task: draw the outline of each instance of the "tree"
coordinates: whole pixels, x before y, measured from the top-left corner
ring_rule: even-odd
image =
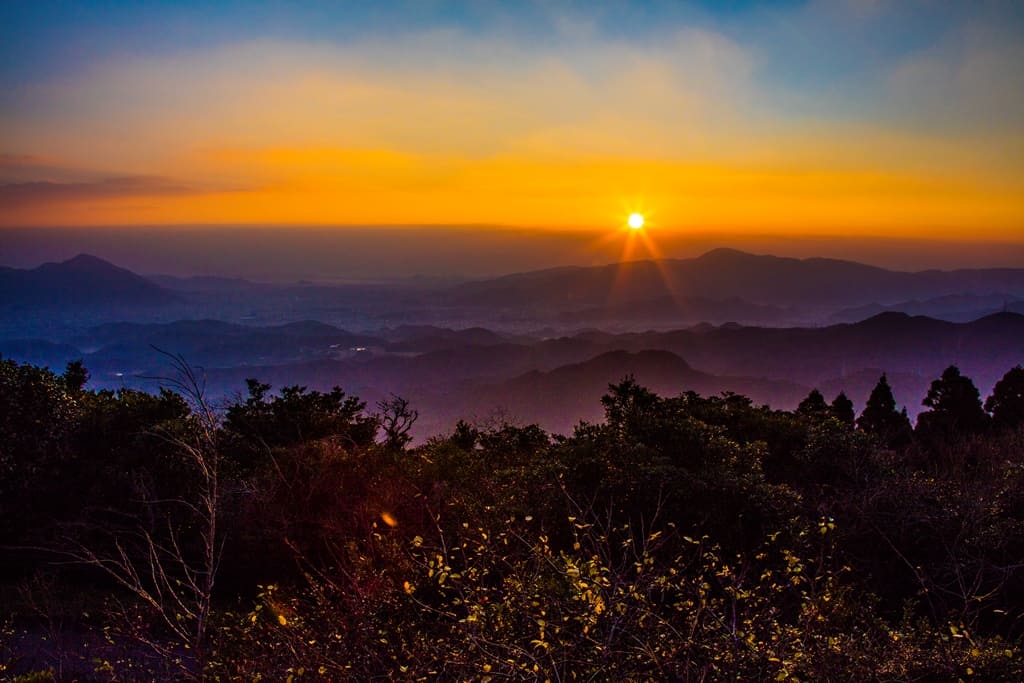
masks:
[[[452,444],[461,449],[467,451],[472,451],[476,446],[480,438],[480,430],[474,427],[464,420],[460,419],[457,423],[449,439]]]
[[[822,394],[818,389],[812,389],[806,397],[799,404],[796,412],[801,415],[809,417],[823,417],[827,415],[829,407]]]
[[[81,415],[81,404],[67,387],[77,381],[49,370],[0,358],[0,546],[17,541],[21,542],[76,507],[76,499],[61,490],[67,483],[77,479],[75,453],[71,441]]]
[[[277,396],[268,397],[271,386],[249,378],[247,385],[249,396],[244,402],[237,402],[227,408],[223,428],[229,439],[231,455],[240,460],[253,459],[270,452],[272,448],[284,447],[327,438],[335,439],[345,446],[361,450],[373,444],[378,427],[378,418],[363,413],[367,404],[353,396],[349,396],[338,386],[329,392],[309,391],[303,386],[285,386]]]
[[[917,429],[922,436],[931,439],[939,439],[955,437],[960,435],[977,433],[984,430],[988,423],[988,417],[984,411],[978,390],[971,379],[961,374],[958,366],[950,365],[939,379],[934,380],[922,404],[932,410],[919,414]]]
[[[600,399],[604,408],[607,424],[621,435],[635,431],[638,426],[650,419],[651,414],[660,403],[659,396],[638,384],[633,376],[629,375],[616,385],[609,384],[609,392]]]
[[[390,399],[382,400],[377,403],[377,407],[381,411],[379,419],[382,430],[385,436],[385,448],[396,450],[403,450],[412,439],[410,432],[418,417],[418,411],[410,407],[408,400],[393,394]]]
[[[855,424],[855,414],[853,402],[841,391],[835,398],[832,403],[830,409],[832,416],[851,427]]]
[[[985,402],[985,410],[991,414],[993,426],[1000,428],[1012,428],[1024,425],[1024,367],[1017,365],[1006,373],[996,384],[992,393]]]
[[[62,378],[68,391],[73,394],[82,392],[90,376],[81,359],[68,362]]]
[[[870,395],[863,411],[856,423],[859,429],[876,437],[889,448],[898,448],[908,443],[912,433],[912,428],[904,408],[903,412],[896,410],[896,402],[885,374],[883,373]]]

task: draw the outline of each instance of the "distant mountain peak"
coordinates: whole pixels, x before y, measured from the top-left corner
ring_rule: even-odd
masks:
[[[101,264],[115,267],[112,263],[94,255],[83,253],[77,255],[60,263],[63,265],[74,265],[93,264],[97,265]]]
[[[179,300],[174,294],[138,275],[94,255],[80,254],[66,261],[45,263],[33,269],[6,269],[0,282],[0,304],[50,308],[71,307],[146,306],[167,304]]]
[[[906,312],[898,311],[883,311],[862,321],[862,323],[882,323],[911,320],[912,316]]]
[[[726,247],[720,247],[710,250],[698,257],[697,260],[710,260],[723,259],[746,258],[758,258],[762,256],[732,248]]]
[[[999,311],[982,317],[977,319],[975,322],[1007,322],[1017,324],[1024,322],[1024,315],[1013,311]]]
[[[113,271],[125,273],[131,272],[99,257],[89,254],[82,253],[64,261],[44,263],[34,270],[37,271],[63,271],[86,272],[96,272]]]

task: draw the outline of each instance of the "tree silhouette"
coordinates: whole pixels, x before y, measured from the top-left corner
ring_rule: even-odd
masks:
[[[885,374],[883,373],[870,395],[861,416],[857,421],[857,425],[862,431],[875,436],[883,443],[892,449],[905,445],[909,442],[912,433],[912,429],[908,418],[905,409],[901,412],[896,409],[896,402]]]
[[[67,364],[62,378],[69,392],[74,393],[82,392],[89,379],[89,372],[85,367],[82,360],[78,359]]]
[[[616,385],[609,385],[609,392],[600,399],[604,409],[607,423],[612,429],[621,434],[635,432],[640,425],[650,420],[650,413],[659,406],[660,401],[658,396],[646,388],[639,385],[633,376],[629,375]]]
[[[1024,424],[1024,367],[1017,365],[1006,373],[996,384],[991,395],[986,401],[984,407],[992,416],[993,427],[1002,428],[1013,428]]]
[[[855,414],[853,402],[841,391],[835,398],[831,405],[831,412],[832,416],[844,423],[852,427],[855,422]]]
[[[829,407],[824,397],[818,389],[812,389],[807,396],[800,403],[797,409],[797,413],[806,416],[824,417],[829,411]]]
[[[978,390],[970,378],[962,375],[958,367],[952,364],[943,373],[941,377],[933,382],[922,404],[932,410],[923,413],[919,416],[917,428],[920,434],[928,438],[948,438],[982,431],[988,425],[988,417],[984,411]]]
[[[247,383],[249,395],[244,402],[237,402],[227,407],[224,423],[225,430],[247,442],[258,451],[331,437],[339,439],[342,443],[359,448],[369,447],[376,435],[378,422],[376,417],[365,414],[366,403],[355,397],[349,396],[339,387],[335,387],[329,392],[309,391],[305,386],[285,386],[275,397],[269,394],[271,386],[248,378]]]
[[[378,402],[377,406],[380,411],[379,422],[385,437],[384,447],[394,450],[402,450],[409,444],[412,439],[410,432],[419,415],[417,410],[411,408],[408,400],[396,395],[392,394],[390,399],[384,399]]]

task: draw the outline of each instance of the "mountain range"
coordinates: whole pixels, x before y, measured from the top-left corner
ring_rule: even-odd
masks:
[[[92,256],[82,255],[61,263],[48,263],[30,270],[0,268],[0,306],[25,310],[72,310],[83,307],[109,309],[116,314],[121,307],[175,307],[177,317],[213,317],[243,321],[248,317],[285,322],[304,317],[367,326],[376,321],[421,324],[439,320],[486,321],[491,326],[532,322],[567,327],[604,324],[679,326],[703,321],[774,325],[853,321],[891,310],[964,320],[1000,310],[1018,310],[1024,300],[1024,268],[905,272],[888,270],[850,261],[817,258],[801,259],[759,255],[719,248],[694,259],[631,262],[591,267],[570,267],[520,273],[455,285],[426,286],[422,283],[273,285],[229,278],[152,276],[151,280]]]
[[[227,397],[243,389],[246,378],[254,377],[277,386],[298,384],[325,391],[336,384],[372,403],[393,393],[409,398],[421,412],[423,435],[450,428],[449,419],[504,411],[521,419],[563,431],[580,419],[594,419],[602,391],[628,373],[661,393],[734,391],[779,408],[792,408],[814,386],[830,397],[843,390],[860,406],[883,371],[889,374],[898,401],[916,415],[929,383],[951,364],[957,364],[985,393],[1012,366],[1024,362],[1024,314],[998,313],[965,324],[890,312],[856,323],[821,327],[767,328],[732,324],[695,326],[680,330],[619,333],[593,330],[558,336],[514,334],[480,328],[450,329],[412,324],[360,334],[315,321],[265,326],[242,325],[213,320],[188,320],[156,324],[122,323],[99,325],[60,340],[0,339],[0,355],[56,367],[83,357],[97,387],[154,386],[149,378],[169,375],[169,359],[157,349],[180,355],[204,372],[211,397]]]
[[[504,415],[567,432],[577,420],[600,418],[599,396],[629,373],[659,393],[734,391],[779,408],[791,408],[815,386],[830,398],[843,390],[860,406],[883,371],[888,373],[898,402],[915,415],[931,380],[955,363],[985,392],[1012,366],[1024,362],[1024,315],[1014,312],[1024,299],[1024,269],[898,272],[846,261],[779,258],[718,249],[695,259],[545,270],[456,285],[304,284],[276,285],[213,277],[147,279],[94,257],[82,256],[28,270],[0,269],[0,355],[56,368],[82,357],[96,387],[155,387],[153,378],[170,374],[169,352],[202,369],[211,397],[219,400],[243,390],[245,379],[326,390],[338,385],[372,404],[394,393],[408,398],[422,415],[416,431],[421,437],[447,430],[459,417]],[[936,316],[910,315],[900,310],[935,312]]]
[[[952,294],[922,301],[916,300],[904,301],[887,305],[875,303],[844,309],[830,316],[830,322],[857,322],[885,312],[901,312],[906,314],[933,317],[955,322],[965,322],[997,312],[1009,312],[1024,313],[1024,300],[1005,293],[993,293],[988,295],[972,294]]]
[[[894,271],[855,262],[821,258],[800,259],[751,254],[731,249],[716,249],[694,259],[628,262],[594,267],[569,267],[523,273],[460,285],[452,293],[454,300],[467,305],[554,308],[564,310],[653,299],[668,295],[676,298],[699,297],[720,300],[736,298],[755,304],[771,306],[848,306],[870,303],[893,303],[909,299],[932,298],[953,294],[988,294],[1000,292],[1016,296],[1024,295],[1024,269],[971,269],[947,271],[931,270],[916,272]]]

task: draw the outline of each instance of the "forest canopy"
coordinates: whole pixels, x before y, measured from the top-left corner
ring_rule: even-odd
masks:
[[[328,393],[248,381],[247,395],[217,407],[204,400],[201,376],[179,360],[180,375],[158,392],[89,390],[87,369],[73,362],[63,373],[0,359],[0,605],[0,677],[12,680],[519,680],[1021,680],[1024,667],[1024,369],[1011,368],[984,402],[971,379],[952,366],[933,382],[914,427],[883,374],[858,416],[849,397],[812,392],[793,412],[759,406],[740,394],[658,396],[628,377],[607,388],[602,422],[579,424],[569,437],[510,421],[462,423],[414,447],[407,436],[416,410],[398,396],[372,407],[338,388]]]

